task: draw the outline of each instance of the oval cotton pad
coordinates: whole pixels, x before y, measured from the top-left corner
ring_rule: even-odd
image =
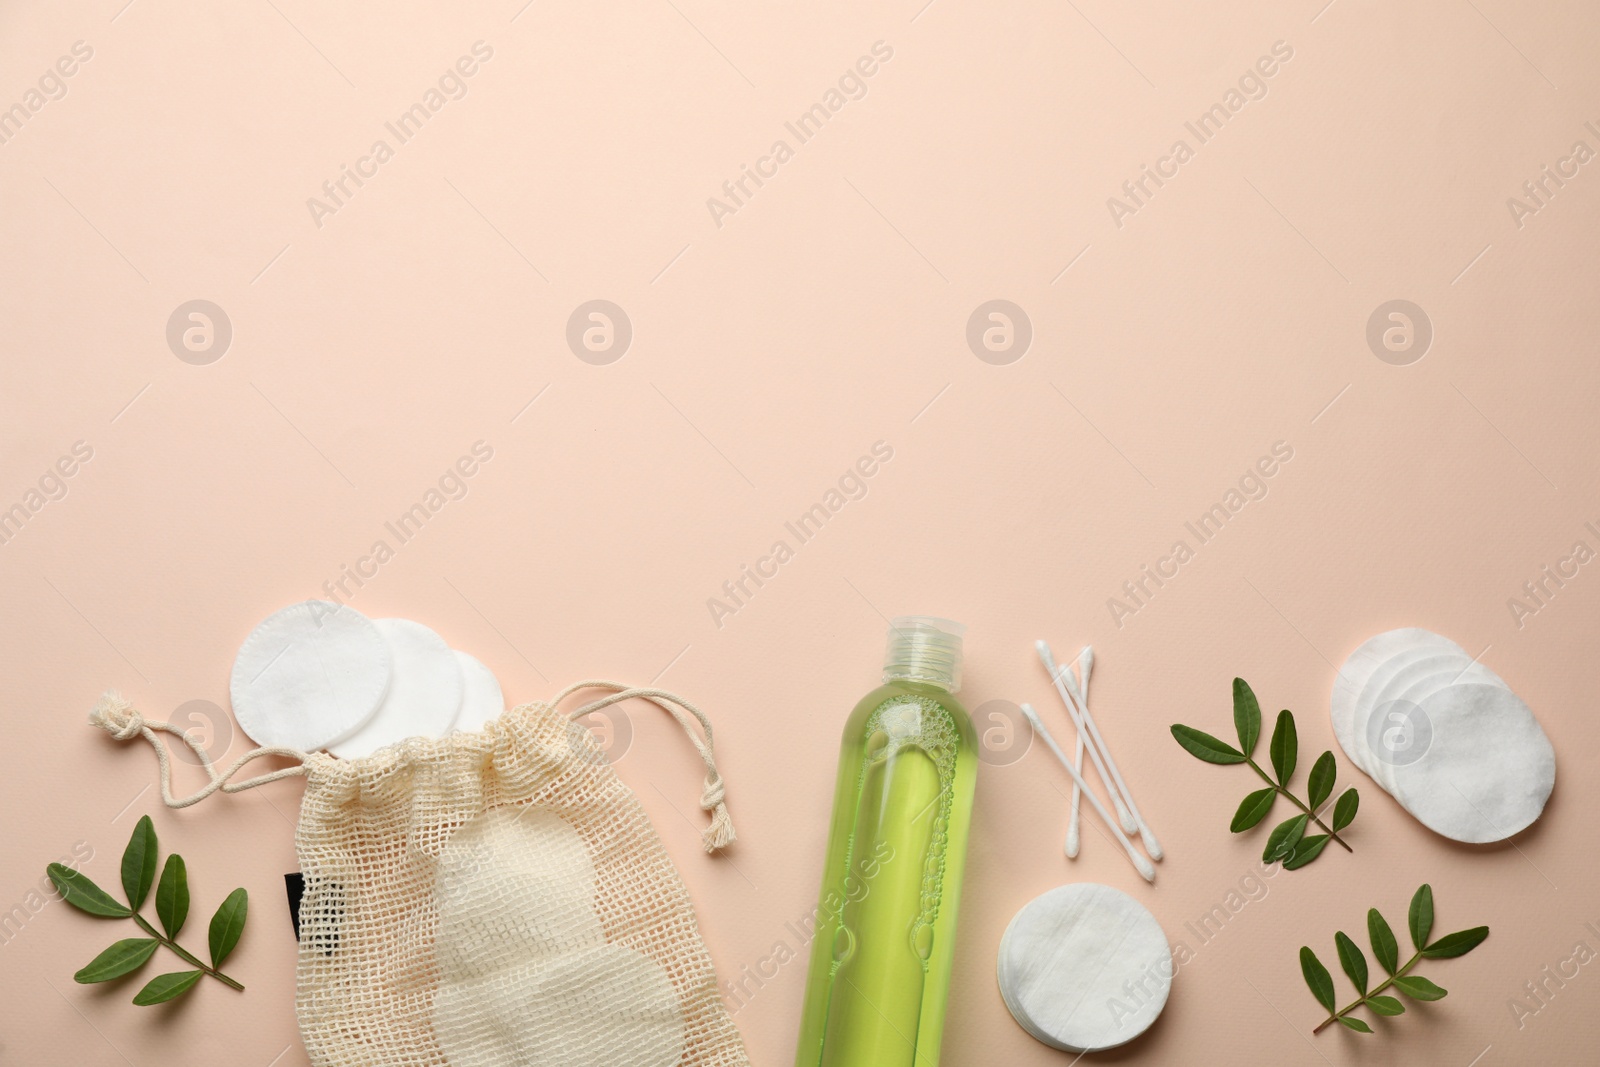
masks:
[[[1052,889],[1029,903],[1014,917],[1002,938],[996,968],[1002,998],[1016,1020],[1032,1037],[1055,1048],[1075,1052],[1095,1052],[1121,1045],[1145,1032],[1165,1008],[1174,969],[1165,934],[1151,912],[1129,895],[1103,884],[1077,883]]]
[[[439,739],[449,733],[461,706],[465,684],[462,670],[451,650],[437,633],[419,623],[402,619],[383,619],[373,622],[390,648],[393,665],[393,678],[381,705],[371,719],[349,736],[327,747],[329,752],[342,758],[358,758],[415,735]]]
[[[486,666],[472,656],[458,650],[451,650],[464,675],[465,686],[462,704],[453,728],[464,731],[478,731],[488,722],[499,717],[505,710],[503,693],[496,677]]]
[[[354,732],[372,718],[389,688],[392,659],[389,647],[376,625],[351,607],[321,601],[309,601],[287,607],[267,618],[244,640],[233,666],[230,689],[233,712],[242,730],[259,745],[287,747],[310,753]]]
[[[1340,669],[1335,680],[1330,703],[1330,715],[1333,729],[1342,749],[1357,766],[1371,774],[1358,739],[1364,725],[1364,716],[1358,715],[1358,698],[1363,695],[1372,676],[1386,661],[1401,653],[1420,647],[1436,647],[1442,650],[1458,649],[1454,643],[1429,631],[1418,628],[1402,628],[1381,633],[1369,639],[1352,652]]]
[[[1552,745],[1525,703],[1507,688],[1481,683],[1454,684],[1435,692],[1420,705],[1431,735],[1426,751],[1412,762],[1396,765],[1390,770],[1395,798],[1422,823],[1443,836],[1466,844],[1501,841],[1523,830],[1541,815],[1555,782],[1555,763]]]

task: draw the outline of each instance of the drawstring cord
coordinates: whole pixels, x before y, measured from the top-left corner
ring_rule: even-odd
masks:
[[[235,793],[306,773],[307,753],[288,747],[259,747],[241,755],[220,774],[206,749],[184,729],[165,722],[148,721],[118,692],[106,692],[89,715],[89,722],[121,742],[143,737],[154,748],[159,762],[162,799],[168,808],[181,809],[198,803],[216,792]],[[691,740],[707,769],[699,805],[710,814],[710,823],[701,834],[705,849],[711,854],[733,843],[737,837],[725,803],[725,786],[715,762],[712,725],[708,717],[690,702],[666,690],[652,687],[632,687],[606,680],[586,680],[567,687],[550,702],[554,708],[573,693],[583,689],[605,689],[613,692],[568,714],[572,720],[625,700],[641,697],[669,712]],[[194,752],[209,778],[208,784],[187,797],[175,798],[171,791],[172,770],[169,750],[156,731],[177,735]],[[296,765],[237,782],[231,780],[247,764],[269,755],[297,760]],[[699,724],[704,735],[696,731],[690,717]]]
[[[218,773],[210,756],[202,745],[184,730],[169,723],[148,721],[119,693],[111,691],[103,695],[88,717],[91,724],[105,731],[118,741],[127,741],[143,735],[155,750],[159,760],[162,798],[168,808],[180,809],[196,804],[218,790],[228,793],[235,793],[282,779],[306,774],[306,753],[287,747],[267,747],[257,748],[238,757],[225,771]],[[194,751],[208,775],[209,784],[187,797],[175,799],[171,791],[171,762],[166,744],[157,736],[156,731],[164,731],[180,738]],[[239,782],[229,780],[247,764],[265,756],[282,756],[300,761],[296,766],[285,768]]]
[[[555,707],[572,694],[583,689],[611,689],[612,694],[586,704],[569,714],[569,718],[575,719],[628,699],[637,698],[648,700],[670,713],[682,728],[699,753],[707,771],[700,800],[700,807],[711,815],[710,823],[701,835],[707,853],[713,853],[733,843],[737,836],[725,805],[725,786],[715,762],[712,724],[707,716],[687,700],[668,691],[652,687],[633,687],[607,680],[586,680],[568,686],[550,702]],[[689,716],[698,722],[703,732],[703,740],[691,722]]]

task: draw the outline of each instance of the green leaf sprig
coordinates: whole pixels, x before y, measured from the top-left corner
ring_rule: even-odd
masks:
[[[209,967],[175,941],[187,918],[190,901],[186,865],[181,855],[169,855],[157,882],[158,843],[151,819],[144,815],[136,825],[121,861],[121,880],[128,903],[124,905],[78,871],[58,863],[49,864],[47,874],[66,902],[90,915],[102,918],[132,919],[148,936],[119,940],[74,975],[76,982],[90,984],[121,978],[138,970],[164,945],[195,969],[162,974],[150,981],[132,998],[135,1005],[147,1006],[174,1000],[194,987],[202,977],[209,976],[240,992],[244,986],[218,969],[238,944],[247,919],[248,901],[246,890],[240,887],[229,894],[212,917],[209,930]],[[139,913],[153,889],[159,931]]]
[[[1383,993],[1391,988],[1418,1002],[1436,1001],[1446,996],[1448,991],[1425,978],[1410,972],[1422,959],[1451,959],[1465,954],[1487,939],[1489,927],[1481,926],[1449,934],[1430,942],[1434,907],[1431,886],[1425,883],[1415,892],[1410,905],[1408,924],[1416,953],[1402,965],[1399,961],[1397,941],[1385,918],[1375,908],[1368,911],[1368,931],[1372,949],[1388,978],[1369,990],[1367,959],[1358,946],[1342,930],[1335,933],[1335,944],[1341,966],[1361,995],[1343,1009],[1337,1009],[1332,975],[1308,946],[1300,949],[1301,968],[1309,989],[1330,1015],[1313,1030],[1314,1035],[1336,1022],[1355,1032],[1372,1033],[1371,1025],[1349,1013],[1364,1006],[1378,1016],[1398,1016],[1406,1010],[1400,999]]]
[[[1332,750],[1321,753],[1309,773],[1307,803],[1299,800],[1287,789],[1297,765],[1298,741],[1294,717],[1289,710],[1280,711],[1269,745],[1272,777],[1252,758],[1261,733],[1262,719],[1259,703],[1252,689],[1242,678],[1233,679],[1233,707],[1239,750],[1204,731],[1180,724],[1171,725],[1172,736],[1187,751],[1203,761],[1219,765],[1248,764],[1267,785],[1247,795],[1239,805],[1229,829],[1238,834],[1256,826],[1266,817],[1281,794],[1302,812],[1279,824],[1269,834],[1262,862],[1282,862],[1284,869],[1295,870],[1316,860],[1331,839],[1349,852],[1354,851],[1338,833],[1353,822],[1360,803],[1356,788],[1348,788],[1335,803],[1330,827],[1316,813],[1332,795],[1337,773]],[[1324,832],[1307,837],[1306,831],[1312,822]]]

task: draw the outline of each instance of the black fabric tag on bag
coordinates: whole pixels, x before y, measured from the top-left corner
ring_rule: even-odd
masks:
[[[344,912],[344,894],[336,882],[314,887],[313,902],[313,949],[319,948],[325,956],[333,956],[339,944],[341,924]],[[304,873],[291,873],[284,876],[290,911],[297,942],[302,940],[301,910],[305,889]]]
[[[284,875],[291,917],[297,942],[300,937],[300,910],[304,889],[304,881],[302,873],[292,873]]]

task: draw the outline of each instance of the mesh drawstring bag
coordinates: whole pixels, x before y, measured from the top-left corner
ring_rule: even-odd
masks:
[[[315,1067],[748,1067],[748,1058],[722,1002],[687,892],[637,798],[612,770],[596,738],[573,719],[623,700],[642,697],[673,713],[707,767],[700,806],[711,815],[703,843],[711,853],[734,841],[705,714],[665,690],[585,680],[549,702],[522,705],[477,732],[403,742],[355,761],[279,748],[253,749],[219,772],[201,745],[172,724],[149,722],[114,692],[101,699],[90,720],[120,741],[144,737],[158,752],[163,800],[172,808],[188,807],[217,791],[235,792],[299,774],[308,779],[295,840],[303,877],[296,1006],[303,1043]],[[172,796],[169,754],[157,731],[176,734],[194,749],[210,780],[186,798]],[[243,766],[265,756],[290,756],[297,765],[234,782]],[[567,714],[558,705],[579,689],[612,692]]]

